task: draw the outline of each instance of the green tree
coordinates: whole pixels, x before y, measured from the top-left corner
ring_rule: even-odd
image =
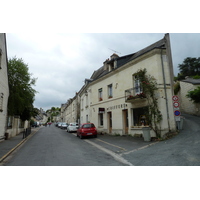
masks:
[[[34,110],[33,104],[36,91],[31,87],[35,85],[36,79],[31,77],[31,75],[28,70],[28,65],[24,63],[24,61],[15,57],[13,58],[8,60],[8,75],[9,87],[10,93],[8,101],[8,114],[11,115],[18,115],[20,116],[22,120],[29,120],[31,117]]]
[[[185,76],[193,76],[200,75],[200,57],[196,58],[188,57],[184,59],[183,63],[178,65],[179,71],[180,69],[180,74],[178,74],[178,79],[180,80],[185,78]]]
[[[198,87],[192,91],[189,91],[187,95],[185,96],[191,99],[191,101],[193,101],[195,103],[200,103],[200,86]]]

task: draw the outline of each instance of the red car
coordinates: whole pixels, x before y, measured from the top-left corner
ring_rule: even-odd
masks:
[[[77,131],[77,137],[80,137],[82,139],[83,137],[90,136],[97,137],[97,130],[94,124],[92,123],[83,123],[85,124],[81,124],[79,127]]]

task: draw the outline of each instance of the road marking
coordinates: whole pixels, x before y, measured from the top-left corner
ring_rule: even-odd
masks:
[[[117,160],[117,161],[130,166],[132,166],[134,165],[119,155],[101,146],[95,143],[88,140],[83,140],[86,142],[96,147],[101,150],[110,155],[116,160]]]
[[[119,146],[114,145],[110,143],[104,141],[100,139],[94,139],[104,143],[109,145],[112,146],[116,147],[122,150],[127,151],[127,150]],[[72,134],[75,136],[76,136],[76,134]]]
[[[111,146],[113,146],[123,150],[125,151],[127,150],[123,148],[112,144],[99,139],[95,139],[100,141]]]
[[[153,145],[158,143],[160,141],[156,142],[155,142],[145,146],[135,149],[134,150],[123,153],[119,154],[121,156],[125,154],[129,154],[134,152],[137,151],[141,150]]]

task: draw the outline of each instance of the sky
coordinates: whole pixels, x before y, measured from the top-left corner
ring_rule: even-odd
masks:
[[[34,106],[46,110],[52,107],[59,107],[69,99],[74,97],[76,92],[83,86],[85,78],[90,78],[93,72],[102,66],[103,62],[115,52],[120,56],[134,53],[163,38],[165,33],[170,33],[173,62],[175,76],[178,72],[177,64],[181,64],[186,57],[200,57],[200,36],[198,28],[199,20],[199,12],[196,0],[191,0],[190,3],[170,0],[163,6],[158,0],[149,1],[147,0],[136,1],[128,0],[121,1],[111,0],[106,1],[80,0],[69,1],[65,0],[32,0],[28,1],[24,0],[8,0],[1,3],[2,8],[0,13],[1,21],[0,32],[6,32],[8,58],[12,58],[15,56],[22,59],[26,63],[33,78],[37,78],[35,89],[39,92],[35,96]]]
[[[69,98],[73,98],[76,92],[78,92],[84,84],[85,78],[90,78],[93,72],[102,66],[104,61],[114,53],[116,53],[121,56],[127,55],[136,52],[161,39],[164,37],[165,33],[43,33],[38,32],[38,33],[6,33],[8,58],[14,58],[12,57],[22,58],[25,63],[28,64],[29,71],[32,75],[33,78],[37,78],[36,85],[34,88],[38,92],[35,97],[34,106],[46,110],[52,107],[60,107],[62,103],[66,103]],[[178,65],[181,64],[186,57],[200,57],[200,34],[196,33],[170,33],[171,47],[174,71],[175,77],[179,71]]]

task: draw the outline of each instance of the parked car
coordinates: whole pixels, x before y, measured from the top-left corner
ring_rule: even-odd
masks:
[[[39,122],[35,122],[30,126],[35,127],[39,127]]]
[[[56,128],[60,122],[56,122],[55,124]]]
[[[97,137],[97,130],[94,124],[92,123],[83,123],[85,124],[81,124],[77,131],[77,137],[80,137],[82,139],[83,137],[90,136]]]
[[[62,123],[60,128],[63,129],[67,129],[68,125],[68,124],[64,122]]]
[[[72,132],[76,132],[78,128],[78,124],[76,123],[70,123],[67,128],[67,132],[70,132],[68,133]]]
[[[62,122],[58,123],[57,127],[60,128],[61,128]]]

